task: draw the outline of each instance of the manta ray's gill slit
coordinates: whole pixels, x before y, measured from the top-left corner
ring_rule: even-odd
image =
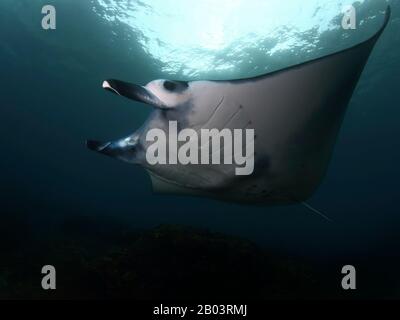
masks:
[[[224,101],[225,97],[223,96],[220,101],[216,106],[210,116],[208,120],[202,125],[199,126],[201,126],[200,129],[204,128],[208,127],[207,126],[213,119],[215,115],[219,109],[222,105],[223,101]]]
[[[222,104],[224,100],[224,96],[223,96],[218,104],[217,104],[209,118],[204,124],[200,124],[193,126],[193,130],[195,131],[191,136],[191,138],[195,138],[200,135],[199,134],[201,130],[201,129],[206,128],[209,123],[210,123],[217,111],[220,107]],[[201,149],[202,145],[198,148]]]
[[[228,128],[228,126],[235,117],[242,112],[244,106],[240,105],[239,106],[236,110],[228,119],[222,127],[223,128]],[[217,152],[221,152],[225,150],[225,143],[220,149],[213,152],[210,149],[210,155],[213,155],[217,153]],[[232,129],[244,129],[248,128],[248,125],[245,126],[247,127],[241,128],[242,127],[234,128]],[[252,122],[250,121],[249,121],[250,123]]]
[[[241,112],[242,112],[243,108],[241,104],[240,104],[238,108],[235,111],[228,119],[222,127],[225,128],[229,127],[228,126],[235,117]],[[243,129],[241,128],[234,128],[237,129]]]

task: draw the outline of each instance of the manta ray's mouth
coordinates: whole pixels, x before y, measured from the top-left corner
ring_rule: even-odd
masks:
[[[157,107],[162,108],[164,107],[162,102],[152,93],[149,90],[142,86],[114,79],[110,79],[103,82],[102,86],[104,89],[121,96],[123,96],[129,99],[140,102]]]
[[[161,102],[157,97],[144,87],[139,85],[129,83],[118,80],[111,79],[103,82],[102,87],[106,90],[118,95],[126,97],[129,99],[133,100],[157,107],[161,107],[163,106]],[[113,157],[117,157],[119,156],[136,145],[138,141],[138,136],[132,135],[131,137],[118,139],[110,142],[105,142],[94,140],[87,140],[86,145],[88,149]]]

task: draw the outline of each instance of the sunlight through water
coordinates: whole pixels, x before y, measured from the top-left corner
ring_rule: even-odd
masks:
[[[163,72],[171,74],[180,74],[186,76],[196,76],[202,73],[224,71],[227,75],[245,67],[255,74],[268,69],[268,64],[259,62],[261,58],[270,57],[283,52],[296,49],[306,53],[318,49],[321,34],[327,31],[338,30],[340,26],[340,16],[345,6],[353,3],[360,7],[364,0],[354,2],[347,0],[270,0],[266,1],[256,0],[203,0],[199,1],[177,0],[92,0],[96,2],[94,10],[111,23],[115,21],[128,25],[136,35],[135,39],[139,42],[146,53],[160,63]]]

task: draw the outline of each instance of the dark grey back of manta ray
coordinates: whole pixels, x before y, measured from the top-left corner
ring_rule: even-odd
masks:
[[[337,136],[348,104],[363,70],[376,43],[388,23],[390,16],[390,8],[388,7],[383,27],[373,36],[367,40],[346,50],[268,74],[248,79],[225,81],[194,81],[188,83],[189,100],[184,103],[169,104],[168,108],[159,108],[163,103],[162,94],[158,96],[153,113],[142,128],[130,136],[139,152],[129,158],[124,155],[124,150],[113,153],[108,144],[89,143],[90,148],[126,161],[139,164],[146,168],[150,174],[154,189],[158,192],[207,196],[223,200],[253,203],[276,204],[285,204],[305,201],[316,189],[325,175]],[[234,129],[253,127],[256,135],[254,160],[255,164],[253,175],[248,176],[236,176],[232,165],[150,165],[143,160],[143,152],[149,144],[145,140],[146,132],[153,128],[167,128],[167,122],[175,119],[185,127],[198,129],[203,128]],[[138,99],[137,86],[124,83],[119,88],[116,82],[115,92],[129,98],[151,104],[152,97],[162,91],[151,91],[153,87],[148,85],[139,89],[142,97],[144,89],[146,98]]]

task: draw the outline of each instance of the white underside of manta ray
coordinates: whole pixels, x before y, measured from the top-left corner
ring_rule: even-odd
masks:
[[[164,80],[155,80],[143,87],[116,80],[108,80],[103,83],[103,87],[119,95],[151,105],[155,108],[145,124],[130,136],[113,142],[88,141],[87,146],[91,149],[127,162],[143,166],[151,176],[153,188],[156,192],[205,196],[227,201],[268,204],[289,204],[303,202],[311,196],[321,182],[327,170],[334,146],[347,106],[372,50],[389,21],[391,11],[388,6],[384,24],[378,32],[367,40],[348,49],[298,65],[253,78],[228,81],[198,81],[188,82]],[[248,176],[236,176],[234,165],[225,164],[151,165],[147,163],[145,154],[149,143],[145,138],[148,131],[154,127],[168,132],[169,121],[177,121],[179,129],[191,128],[197,131],[203,128],[255,129],[254,172]]]

